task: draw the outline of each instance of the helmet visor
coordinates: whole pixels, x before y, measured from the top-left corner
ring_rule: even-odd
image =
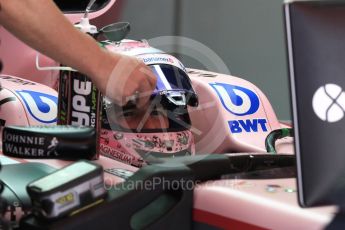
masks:
[[[197,96],[193,88],[189,77],[186,72],[179,68],[173,65],[165,64],[154,64],[149,66],[157,78],[156,88],[153,93],[154,97],[158,95],[168,100],[172,104],[176,106],[184,106],[188,105],[193,106],[197,106],[198,102]]]

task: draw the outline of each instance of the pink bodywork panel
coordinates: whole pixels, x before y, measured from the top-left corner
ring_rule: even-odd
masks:
[[[8,75],[4,75],[0,74],[1,87],[0,94],[0,101],[11,97],[10,101],[0,106],[0,118],[6,121],[5,125],[22,125],[26,126],[49,125],[56,125],[56,121],[57,105],[56,103],[58,95],[55,90],[47,86],[28,80]],[[49,108],[49,112],[47,113],[41,112],[31,96],[30,92],[40,92],[40,100],[43,100]],[[39,121],[42,120],[43,122]]]
[[[287,229],[285,230],[295,229],[323,229],[329,224],[337,210],[335,207],[312,208],[304,209],[300,208],[297,201],[296,183],[295,179],[254,180],[243,180],[220,180],[209,182],[202,184],[195,189],[194,196],[194,219],[199,222],[205,223],[213,226],[230,228],[232,226],[224,226],[224,224],[235,221],[241,223],[240,229],[248,229],[244,227],[249,224],[254,227],[249,229]],[[214,215],[221,217],[221,221],[214,221]],[[206,213],[201,220],[200,211]]]
[[[271,131],[282,128],[282,126],[278,120],[273,109],[266,96],[253,84],[243,79],[232,76],[205,71],[202,70],[188,69],[188,73],[191,78],[194,89],[198,95],[200,104],[198,108],[190,108],[190,111],[192,123],[195,128],[194,133],[196,141],[196,152],[207,153],[248,152],[266,152],[265,147],[265,140],[267,136]],[[256,94],[259,100],[259,109],[254,113],[249,115],[241,116],[235,115],[228,111],[223,104],[220,97],[210,84],[223,83],[244,88],[250,90]],[[237,120],[253,122],[261,119],[267,122],[265,126],[267,130],[264,130],[261,125],[257,125],[257,132],[245,132],[243,128],[242,132],[238,133],[232,133],[229,126],[229,121]],[[278,142],[277,148],[278,152],[285,153],[293,153],[292,138],[287,138]],[[231,100],[229,99],[223,97],[223,100]]]

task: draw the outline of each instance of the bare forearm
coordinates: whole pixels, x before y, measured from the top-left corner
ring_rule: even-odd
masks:
[[[7,29],[19,38],[29,45],[50,57],[66,65],[71,66],[92,77],[97,78],[97,69],[102,68],[103,62],[112,62],[116,63],[116,58],[109,58],[110,54],[100,48],[92,38],[76,30],[73,26],[62,14],[51,0],[0,0],[1,7],[0,16],[0,23]],[[110,74],[111,69],[104,70],[105,74]],[[101,79],[93,79],[97,81]]]

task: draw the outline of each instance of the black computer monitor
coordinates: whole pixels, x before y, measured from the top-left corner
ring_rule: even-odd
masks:
[[[295,149],[297,161],[297,168],[298,196],[300,205],[305,207],[335,204],[345,207],[345,72],[345,1],[327,1],[292,1],[285,3],[284,7],[286,22],[286,29],[289,64],[290,80],[293,118],[295,133]]]

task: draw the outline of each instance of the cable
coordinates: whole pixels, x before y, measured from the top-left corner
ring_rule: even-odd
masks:
[[[44,71],[61,70],[62,71],[75,71],[75,72],[77,71],[70,67],[58,66],[50,66],[44,67],[40,66],[39,61],[40,54],[38,52],[36,55],[36,62],[35,62],[37,70]]]
[[[266,138],[265,142],[265,146],[268,153],[276,154],[275,143],[278,139],[281,139],[287,137],[293,137],[293,129],[289,128],[282,128],[284,129],[280,129],[272,131]]]

